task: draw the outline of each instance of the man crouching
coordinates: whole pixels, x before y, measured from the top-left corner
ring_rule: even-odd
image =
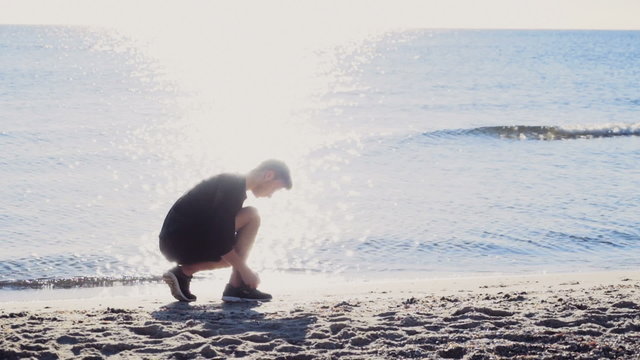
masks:
[[[257,301],[270,301],[272,296],[257,290],[260,280],[258,274],[248,267],[246,262],[260,226],[260,218],[256,209],[252,207],[243,207],[247,191],[251,191],[255,197],[270,197],[275,192],[283,188],[291,189],[292,183],[289,170],[285,163],[277,160],[267,160],[245,176],[233,174],[220,174],[200,183],[176,201],[165,218],[159,238],[160,251],[170,261],[175,261],[178,265],[163,274],[164,281],[168,284],[172,294],[179,301],[191,302],[197,299],[189,290],[193,273],[232,266],[232,272],[221,299],[228,302]]]

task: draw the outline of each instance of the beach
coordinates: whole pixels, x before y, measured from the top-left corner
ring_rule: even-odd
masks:
[[[152,294],[51,300],[7,301],[0,303],[0,359],[36,358],[41,359],[73,358],[208,359],[242,358],[253,359],[487,359],[640,359],[640,271],[615,271],[610,272],[463,277],[375,282],[354,282],[342,284],[301,283],[292,288],[280,283],[272,302],[260,304],[225,304],[220,301],[217,287],[199,283],[198,302],[178,304],[161,285]]]

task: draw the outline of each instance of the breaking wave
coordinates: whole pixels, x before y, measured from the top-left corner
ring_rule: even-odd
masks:
[[[556,140],[579,139],[605,138],[623,136],[640,136],[640,123],[633,124],[611,124],[584,126],[497,126],[481,127],[470,129],[448,130],[442,130],[424,133],[425,136],[461,136],[477,135],[495,137],[503,139],[528,140]]]
[[[0,289],[60,289],[94,287],[102,287],[120,285],[136,285],[150,283],[160,283],[162,278],[158,276],[143,276],[137,277],[131,276],[127,276],[119,278],[104,277],[79,276],[68,278],[48,278],[36,279],[14,280],[0,280]]]

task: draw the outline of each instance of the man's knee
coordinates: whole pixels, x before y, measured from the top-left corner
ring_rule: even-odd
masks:
[[[236,230],[251,224],[255,226],[259,226],[260,222],[260,216],[258,211],[255,207],[249,206],[241,209],[236,217]]]

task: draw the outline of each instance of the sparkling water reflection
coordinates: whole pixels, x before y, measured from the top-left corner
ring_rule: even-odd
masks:
[[[246,204],[259,207],[264,221],[251,263],[256,269],[272,272],[346,273],[350,276],[376,277],[415,272],[515,272],[635,267],[640,254],[637,214],[640,161],[636,97],[640,77],[638,32],[432,31],[370,32],[349,38],[317,32],[290,35],[283,26],[257,34],[253,29],[234,27],[235,40],[213,31],[200,38],[195,25],[178,30],[168,26],[164,32],[99,30],[73,27],[0,26],[0,94],[2,189],[0,285],[16,280],[85,276],[100,279],[155,279],[168,265],[157,250],[157,234],[166,211],[178,196],[202,179],[222,171],[244,172],[266,157],[279,157],[289,162],[295,177],[295,189],[266,201],[250,198]]]

